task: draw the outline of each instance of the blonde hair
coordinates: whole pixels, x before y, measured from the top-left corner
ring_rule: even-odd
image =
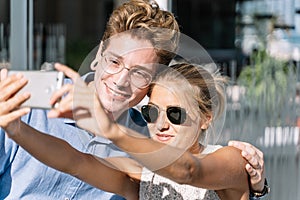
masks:
[[[155,49],[156,53],[159,58],[159,63],[163,64],[168,65],[171,60],[174,56],[177,48],[178,43],[179,31],[179,27],[177,22],[173,14],[167,11],[161,10],[156,2],[154,1],[149,2],[148,0],[132,0],[125,3],[113,11],[106,26],[106,29],[102,39],[104,43],[102,51],[106,50],[106,47],[109,42],[109,38],[116,34],[128,31],[133,31],[129,32],[131,36],[140,39],[144,39],[151,42],[151,43]]]
[[[209,72],[201,66],[194,65],[186,63],[181,63],[174,65],[160,73],[156,78],[150,85],[148,96],[150,96],[152,91],[155,84],[165,83],[165,85],[167,81],[168,88],[172,88],[183,96],[192,97],[193,101],[196,102],[199,108],[199,113],[202,120],[208,121],[208,118],[215,119],[223,113],[225,109],[225,100],[224,85],[227,81],[227,78],[221,76],[219,72],[211,73]]]

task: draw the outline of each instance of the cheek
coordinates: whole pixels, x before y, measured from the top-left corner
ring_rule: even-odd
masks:
[[[94,79],[96,87],[97,87],[98,90],[100,86],[101,88],[102,86],[104,82],[104,81],[108,80],[111,75],[109,74],[103,73],[103,71],[101,70],[97,70],[95,73]]]
[[[150,134],[151,137],[153,137],[156,131],[155,124],[156,123],[148,123],[148,127]]]
[[[95,72],[95,77],[93,78],[97,81],[98,81],[104,78],[105,77],[105,73],[103,72],[102,68],[98,67]]]
[[[191,146],[198,140],[199,134],[196,127],[187,126],[189,127],[183,126],[178,127],[174,128],[176,132],[176,138],[174,142],[177,147],[185,149],[190,147]]]

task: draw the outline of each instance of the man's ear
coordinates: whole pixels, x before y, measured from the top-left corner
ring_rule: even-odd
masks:
[[[91,63],[90,67],[92,71],[95,71],[97,66],[98,66],[101,56],[102,49],[103,43],[101,40],[96,56],[95,57],[95,58]]]

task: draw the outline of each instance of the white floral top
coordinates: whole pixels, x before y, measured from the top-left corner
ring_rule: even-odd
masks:
[[[220,199],[215,191],[182,184],[179,184],[171,180],[156,174],[152,172],[145,168],[144,168],[142,173],[140,185],[140,192],[139,194],[140,200],[220,200]],[[215,151],[222,147],[218,145],[208,145],[202,153],[207,154]]]

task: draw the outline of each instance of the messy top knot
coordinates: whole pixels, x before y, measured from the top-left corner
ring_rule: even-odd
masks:
[[[173,58],[177,48],[179,36],[179,27],[177,22],[173,14],[167,11],[161,10],[158,5],[155,1],[139,0],[132,0],[125,3],[113,11],[112,15],[111,15],[106,27],[106,30],[102,39],[106,43],[103,48],[105,49],[109,42],[109,38],[116,34],[129,31],[130,35],[135,38],[144,39],[151,42],[151,43],[155,49],[157,56],[161,59],[158,61],[162,64],[168,65],[172,58]]]

